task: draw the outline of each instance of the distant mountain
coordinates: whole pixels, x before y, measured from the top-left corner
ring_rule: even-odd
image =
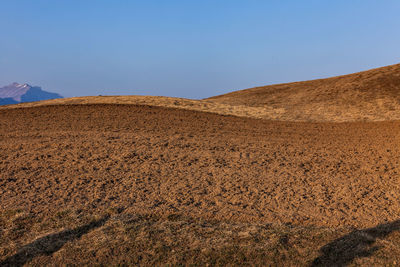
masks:
[[[16,101],[12,98],[0,98],[0,105],[3,105],[16,104],[20,102]]]
[[[46,100],[60,98],[62,98],[62,96],[56,93],[54,93],[43,91],[41,87],[33,86],[26,84],[13,83],[11,84],[0,88],[0,105],[15,104],[19,103]]]

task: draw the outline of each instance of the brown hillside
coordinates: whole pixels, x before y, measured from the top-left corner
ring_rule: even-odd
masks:
[[[372,121],[393,120],[400,120],[400,64],[389,66],[352,74],[324,79],[272,85],[237,91],[222,95],[209,98],[206,100],[231,105],[244,105],[252,107],[263,107],[271,110],[279,110],[281,115],[277,119],[286,120],[323,121],[351,121],[368,120]]]

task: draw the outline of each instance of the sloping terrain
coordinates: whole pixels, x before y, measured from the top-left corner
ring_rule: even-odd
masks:
[[[230,116],[181,109],[139,105],[93,104],[44,106],[25,108],[3,108],[0,113],[0,265],[87,264],[102,263],[107,265],[128,264],[174,264],[185,263],[289,265],[375,264],[394,264],[400,260],[399,213],[400,122],[307,123],[303,122],[280,122]]]
[[[203,100],[145,96],[99,96],[49,100],[0,107],[0,266],[45,265],[191,265],[268,265],[291,266],[396,265],[400,260],[400,202],[398,196],[400,184],[399,168],[400,138],[400,64],[333,78],[247,89]]]
[[[258,108],[263,107],[274,110],[279,110],[279,120],[300,121],[369,121],[400,120],[400,64],[398,64],[348,75],[308,81],[273,85],[260,87],[237,91],[222,95],[209,98],[206,100],[234,106],[239,105],[244,105]]]
[[[288,121],[341,122],[356,121],[377,121],[400,120],[400,64],[385,67],[348,75],[310,81],[273,85],[248,89],[234,92],[201,100],[168,97],[146,96],[93,96],[58,99],[1,107],[0,108],[15,108],[52,105],[79,104],[133,104],[166,107],[208,112],[225,115],[232,115],[241,117],[258,118],[273,120]]]
[[[2,109],[34,107],[57,105],[76,105],[99,104],[120,104],[143,105],[174,108],[187,110],[200,111],[225,115],[232,115],[240,117],[260,118],[279,119],[281,110],[261,107],[251,107],[243,105],[232,105],[217,103],[212,101],[187,99],[183,98],[156,96],[145,96],[131,95],[129,96],[91,96],[79,97],[65,98],[25,103],[14,105],[0,106],[0,110]]]

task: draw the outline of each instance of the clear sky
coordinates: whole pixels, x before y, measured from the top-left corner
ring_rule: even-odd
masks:
[[[66,96],[130,94],[171,96],[193,98],[202,98],[240,89],[269,84],[319,78],[349,73],[400,62],[400,0],[272,0],[268,1],[238,0],[204,0],[200,1],[148,0],[0,0],[0,86],[15,82],[42,86],[44,90],[56,92]]]

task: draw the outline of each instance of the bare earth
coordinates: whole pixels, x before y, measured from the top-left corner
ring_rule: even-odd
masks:
[[[239,91],[203,100],[148,96],[100,96],[60,99],[0,107],[0,266],[87,265],[113,266],[138,265],[230,265],[291,266],[398,265],[400,261],[400,157],[400,64],[348,75],[311,81],[266,86]]]
[[[3,108],[0,112],[0,265],[87,264],[190,264],[322,265],[343,264],[394,264],[400,260],[399,228],[400,203],[398,197],[399,185],[400,122],[356,122],[338,123],[282,122],[229,116],[183,109],[138,105],[97,104],[93,105],[81,104],[12,108]]]

